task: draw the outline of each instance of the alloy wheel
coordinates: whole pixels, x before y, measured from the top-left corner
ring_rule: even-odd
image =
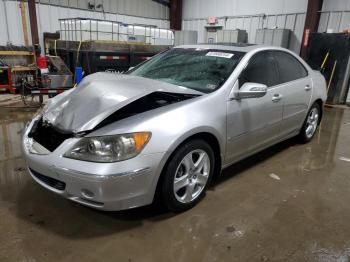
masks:
[[[210,160],[208,154],[203,150],[198,149],[192,151],[185,156],[177,167],[175,175],[173,187],[176,199],[182,203],[189,203],[198,198],[201,193],[205,187],[207,183],[209,177],[210,171]]]
[[[309,113],[307,120],[306,126],[305,133],[307,137],[307,138],[311,138],[314,134],[317,128],[319,119],[319,113],[317,108],[315,106]]]

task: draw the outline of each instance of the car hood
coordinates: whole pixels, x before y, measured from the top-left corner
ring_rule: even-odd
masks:
[[[161,92],[185,94],[202,95],[203,93],[184,87],[141,77],[118,74],[110,73],[97,73],[85,77],[79,86],[56,97],[50,100],[46,108],[43,112],[43,120],[58,129],[64,132],[71,132],[76,133],[91,130],[96,127],[99,123],[118,110],[136,100],[154,92]]]

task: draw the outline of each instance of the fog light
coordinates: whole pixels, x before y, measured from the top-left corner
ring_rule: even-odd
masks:
[[[86,198],[90,198],[89,199],[94,197],[94,193],[87,189],[82,189],[81,192],[82,196]]]

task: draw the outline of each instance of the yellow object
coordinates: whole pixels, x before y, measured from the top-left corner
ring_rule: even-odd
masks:
[[[337,63],[337,61],[336,59],[332,70],[332,71],[329,82],[328,83],[327,89],[327,93],[328,95],[328,91],[333,78]]]
[[[328,51],[321,65],[321,69],[323,69],[327,60],[329,56],[329,52]]]
[[[105,43],[112,43],[110,44],[117,43],[123,44],[136,45],[152,45],[144,42],[129,42],[125,41],[111,40],[86,40],[82,42],[88,42]]]
[[[54,43],[55,43],[54,46],[55,56],[57,56],[57,41],[55,38]]]
[[[27,26],[26,13],[25,5],[23,0],[19,3],[20,10],[21,8],[21,13],[22,27],[24,40],[25,46],[28,46],[29,44],[28,30]]]
[[[16,55],[29,56],[33,56],[34,54],[33,52],[27,51],[0,51],[0,55]]]
[[[13,66],[15,67],[11,67],[11,71],[13,72],[17,72],[30,71],[35,71],[36,69],[35,67],[19,66]]]
[[[82,42],[83,41],[80,41],[78,47],[77,52],[76,65],[74,66],[77,66],[79,59],[79,54]]]
[[[141,132],[137,133],[134,133],[133,136],[135,143],[135,148],[137,151],[141,151],[144,146],[148,141],[150,137],[150,134],[146,132]]]

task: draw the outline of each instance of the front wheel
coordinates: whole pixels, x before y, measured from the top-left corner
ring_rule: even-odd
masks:
[[[299,139],[300,137],[301,142],[306,143],[310,141],[313,137],[316,132],[318,126],[320,122],[320,117],[321,111],[320,106],[316,103],[314,103],[311,107],[305,120],[301,130],[299,134]]]
[[[174,153],[165,169],[164,175],[161,186],[162,198],[165,205],[170,211],[179,212],[184,211],[192,207],[199,202],[204,195],[206,189],[209,184],[213,174],[215,162],[214,154],[212,149],[209,144],[202,140],[192,140],[182,146]]]

